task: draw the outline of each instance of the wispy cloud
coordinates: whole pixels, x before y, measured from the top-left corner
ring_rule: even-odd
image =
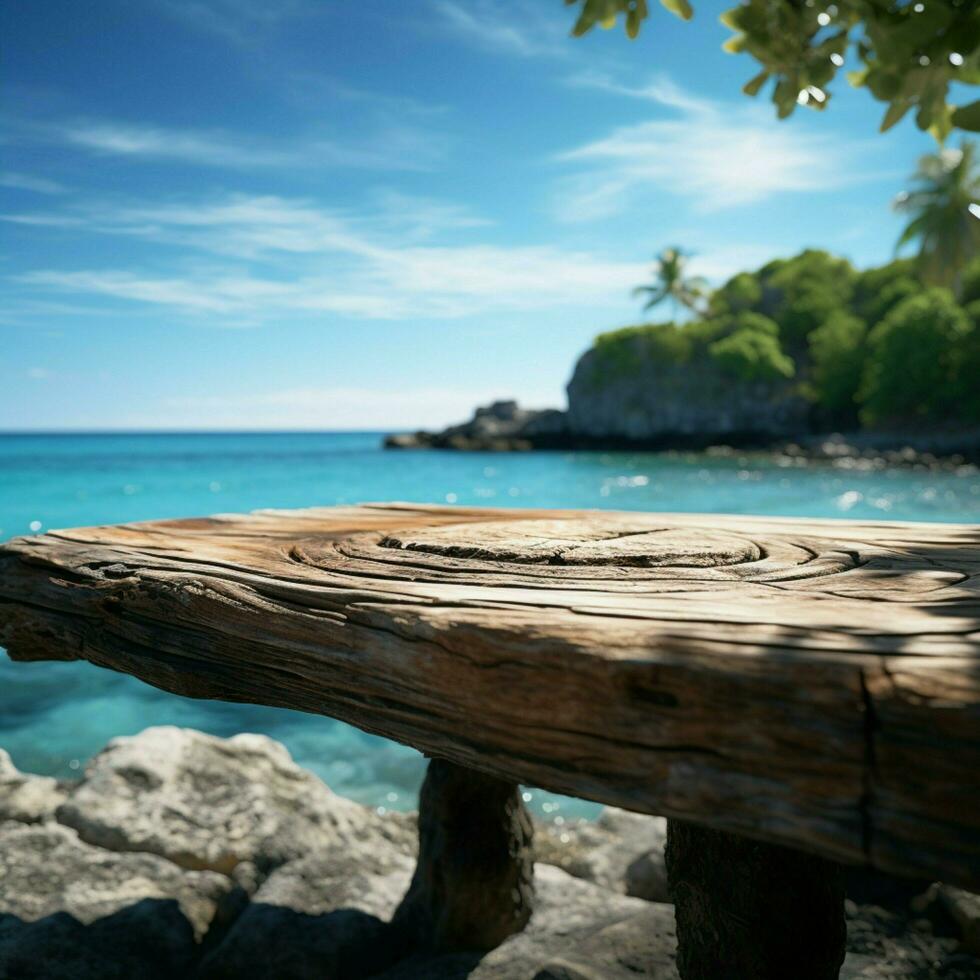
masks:
[[[171,17],[193,28],[215,34],[237,44],[250,45],[256,44],[270,29],[291,18],[316,13],[322,5],[312,4],[306,0],[155,0],[157,8]]]
[[[84,120],[47,127],[45,131],[49,139],[96,153],[142,160],[168,160],[203,166],[235,169],[337,166],[387,170],[429,170],[444,158],[447,147],[446,138],[440,134],[406,125],[388,125],[366,138],[341,140],[315,135],[298,141],[270,143],[228,132],[153,126],[114,121]]]
[[[783,192],[829,192],[854,179],[852,163],[860,149],[773,119],[767,108],[718,102],[692,95],[663,77],[642,86],[623,85],[606,76],[587,73],[571,78],[570,83],[650,102],[672,115],[617,128],[598,139],[561,154],[559,161],[577,166],[579,172],[560,181],[556,210],[563,220],[593,220],[642,203],[646,192],[665,191],[690,198],[696,210],[707,212],[756,203]]]
[[[67,189],[64,185],[50,179],[14,172],[1,172],[0,177],[0,186],[20,190],[24,190],[47,195],[53,195],[65,193]]]
[[[539,0],[528,2],[503,4],[494,0],[432,0],[431,5],[440,17],[448,30],[465,40],[486,50],[523,57],[565,57],[568,53],[569,20],[545,13]]]
[[[431,102],[403,93],[392,93],[356,85],[331,75],[310,71],[289,71],[284,73],[286,90],[298,102],[307,107],[312,101],[330,100],[348,102],[384,115],[388,118],[407,114],[420,117],[430,117],[445,114],[449,108],[445,102]]]
[[[608,301],[622,296],[643,272],[641,264],[620,262],[595,253],[545,245],[437,244],[429,240],[449,227],[479,227],[480,220],[449,204],[401,199],[408,220],[392,217],[393,201],[359,217],[321,209],[307,201],[275,197],[236,196],[207,202],[123,209],[100,208],[89,229],[159,244],[181,245],[179,268],[173,275],[135,267],[100,269],[40,269],[18,277],[21,284],[69,294],[107,296],[231,322],[254,323],[285,314],[335,313],[359,318],[400,319],[419,317],[455,318],[496,311],[526,311]],[[190,264],[187,249],[197,250],[203,258]]]
[[[0,219],[9,223],[27,226],[59,228],[80,228],[87,226],[87,220],[77,215],[68,214],[20,213],[9,213],[0,215]]]
[[[632,85],[618,81],[609,75],[591,69],[587,69],[568,76],[565,81],[571,87],[590,88],[616,95],[652,102],[662,106],[701,116],[714,114],[718,109],[717,103],[684,90],[666,75],[657,76],[640,85]]]
[[[104,154],[142,158],[179,160],[190,163],[226,167],[265,166],[283,164],[288,158],[276,151],[263,149],[217,132],[181,130],[113,122],[81,122],[64,125],[59,134],[66,143]]]
[[[460,204],[407,194],[390,189],[382,189],[374,193],[374,201],[378,213],[370,220],[371,224],[384,231],[395,231],[411,239],[428,240],[443,232],[492,226],[494,222],[490,219],[476,214],[469,208]]]

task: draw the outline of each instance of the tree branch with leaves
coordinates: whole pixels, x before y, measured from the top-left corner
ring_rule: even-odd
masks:
[[[948,101],[951,84],[980,85],[980,2],[976,0],[745,0],[722,15],[721,20],[734,34],[723,46],[727,51],[751,55],[761,70],[742,87],[746,95],[755,96],[772,82],[771,97],[780,118],[788,116],[800,105],[822,111],[832,98],[831,86],[850,56],[859,66],[848,74],[850,84],[867,89],[874,98],[888,104],[880,128],[887,131],[911,111],[918,127],[931,132],[941,143],[954,128],[980,132],[980,100],[953,106]],[[650,15],[647,0],[564,0],[580,10],[572,32],[579,37],[597,25],[610,29],[622,16],[627,34],[634,39]],[[659,0],[668,11],[688,21],[695,14],[690,0]]]

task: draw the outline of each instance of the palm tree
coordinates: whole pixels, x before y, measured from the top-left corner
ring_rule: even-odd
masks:
[[[912,216],[899,239],[896,249],[918,238],[920,277],[929,285],[947,286],[958,293],[962,272],[966,265],[980,250],[980,178],[975,159],[975,144],[965,140],[959,149],[948,149],[922,157],[912,178],[913,188],[898,195],[893,207]]]
[[[652,285],[640,286],[633,290],[633,296],[645,296],[647,300],[643,308],[645,312],[668,298],[675,313],[679,305],[697,313],[702,312],[702,303],[708,283],[702,277],[689,277],[685,275],[685,266],[690,256],[677,247],[664,248],[657,259],[654,269],[654,281]]]

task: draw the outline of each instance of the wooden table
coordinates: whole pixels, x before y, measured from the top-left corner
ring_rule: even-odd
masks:
[[[420,866],[400,917],[435,947],[492,946],[526,922],[530,907],[529,825],[515,786],[520,782],[671,818],[668,865],[678,916],[680,968],[684,977],[751,976],[835,977],[844,946],[838,861],[980,888],[980,529],[976,526],[601,512],[494,510],[387,504],[258,513],[59,531],[0,546],[0,639],[14,660],[86,659],[183,695],[277,705],[329,715],[416,747],[434,758],[422,793]]]

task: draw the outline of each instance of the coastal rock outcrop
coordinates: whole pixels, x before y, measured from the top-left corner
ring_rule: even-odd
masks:
[[[133,737],[115,739],[87,765],[84,779],[74,787],[57,812],[58,822],[75,829],[84,841],[116,851],[147,851],[164,857],[183,867],[231,873],[243,861],[256,866],[260,874],[340,840],[351,851],[367,854],[391,844],[405,854],[412,854],[416,845],[414,819],[398,813],[382,819],[375,811],[333,793],[320,779],[295,764],[284,746],[264,736],[244,733],[225,740],[187,729],[165,726],[148,729]]]
[[[234,881],[214,872],[187,871],[160,856],[144,853],[114,853],[82,842],[73,830],[53,823],[37,825],[10,822],[0,825],[0,977],[22,980],[128,980],[133,977],[172,978],[184,975],[194,966],[201,940],[239,908]]]
[[[631,977],[655,977],[659,980],[673,980],[677,975],[672,966],[674,943],[672,906],[656,905],[613,893],[592,883],[573,877],[555,866],[537,864],[535,871],[535,911],[527,928],[482,957],[477,954],[451,954],[435,957],[411,957],[379,976],[378,980],[528,980],[552,975],[541,971],[558,969],[561,962],[577,961],[591,972],[584,974],[589,979],[617,975],[603,972],[602,963],[612,961],[624,950],[619,944],[622,937],[606,931],[612,926],[639,917],[652,917],[657,921],[651,932],[652,947]],[[590,951],[586,945],[590,939],[595,941]]]
[[[572,824],[543,824],[536,828],[535,855],[538,861],[554,864],[573,876],[587,880],[607,889],[656,902],[668,902],[664,853],[666,822],[664,818],[639,814],[607,806],[596,821],[582,821]]]
[[[618,340],[613,350],[598,344],[581,356],[568,383],[567,430],[578,440],[606,444],[633,444],[654,446],[705,445],[720,441],[763,441],[796,436],[807,431],[808,404],[787,380],[744,380],[733,377],[709,359],[676,360],[664,356],[641,334]]]
[[[337,977],[369,977],[394,964],[407,950],[409,938],[398,934],[388,925],[411,881],[414,862],[391,845],[366,853],[338,845],[281,866],[261,885],[222,942],[203,961],[199,973],[202,980],[234,980],[253,975],[255,963],[262,963],[268,977],[308,980]]]
[[[0,822],[11,820],[26,823],[37,823],[52,819],[57,808],[66,799],[67,790],[54,778],[22,773],[16,769],[8,753],[0,748]]]
[[[499,400],[487,406],[477,408],[470,421],[435,432],[422,431],[390,435],[385,440],[386,448],[400,449],[421,448],[440,448],[477,451],[509,451],[556,446],[565,443],[565,413],[554,409],[537,410],[523,409],[514,400]]]

